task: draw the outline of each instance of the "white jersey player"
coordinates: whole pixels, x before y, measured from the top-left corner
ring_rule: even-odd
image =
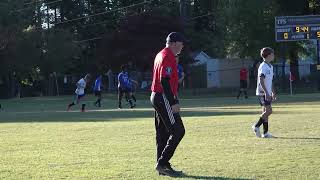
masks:
[[[273,67],[270,63],[274,60],[274,51],[272,48],[266,47],[261,49],[260,54],[264,61],[260,64],[258,71],[257,85],[256,94],[258,96],[260,104],[262,107],[262,113],[259,119],[252,127],[252,128],[254,132],[257,137],[270,138],[273,136],[268,132],[268,121],[269,117],[272,113],[272,109],[271,105],[272,101],[276,99],[275,94],[272,83],[273,77]],[[264,132],[261,136],[260,132],[260,126],[263,125]]]
[[[90,75],[88,74],[83,78],[82,78],[78,81],[76,85],[77,87],[75,91],[75,97],[74,101],[70,104],[68,106],[67,110],[68,112],[71,108],[73,106],[80,103],[80,101],[84,98],[85,94],[85,90],[87,82],[89,81]],[[81,111],[84,112],[85,110],[86,103],[82,103]]]

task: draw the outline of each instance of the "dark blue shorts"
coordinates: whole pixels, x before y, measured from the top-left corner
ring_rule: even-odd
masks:
[[[272,101],[268,101],[266,100],[264,95],[262,96],[258,96],[259,102],[261,106],[270,106]]]
[[[77,95],[77,99],[79,100],[83,98],[85,95],[86,94],[81,94],[83,95]]]
[[[119,87],[119,92],[124,93],[128,93],[133,92],[132,88],[126,87]]]
[[[95,96],[101,96],[101,91],[96,91],[98,90],[94,91]]]

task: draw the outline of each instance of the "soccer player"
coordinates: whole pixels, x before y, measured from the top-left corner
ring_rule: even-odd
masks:
[[[157,156],[156,172],[157,170],[160,175],[174,176],[174,177],[182,175],[182,171],[177,171],[172,168],[169,162],[173,155],[178,145],[182,139],[185,133],[185,129],[179,113],[180,109],[179,101],[177,97],[178,83],[178,78],[177,65],[175,56],[181,52],[185,39],[179,32],[171,32],[166,39],[166,47],[159,52],[156,56],[154,62],[153,75],[153,79],[151,87],[152,92],[150,98],[151,103],[155,110],[155,126],[156,134]]]
[[[185,74],[184,75],[183,67],[180,63],[179,65],[179,57],[180,59],[179,55],[174,56],[176,57],[178,74],[178,84],[179,82],[178,88],[178,92],[181,86],[183,86],[183,82]]]
[[[102,75],[99,75],[95,81],[94,88],[93,88],[95,96],[98,98],[96,102],[94,104],[95,106],[100,107],[101,107],[101,102],[102,96],[101,89],[102,79]]]
[[[122,107],[122,98],[125,93],[126,97],[126,98],[129,103],[131,108],[134,108],[135,106],[132,99],[132,91],[133,93],[131,81],[129,78],[127,70],[127,66],[126,65],[122,65],[121,68],[121,73],[119,73],[118,78],[118,108],[121,109]]]
[[[256,94],[259,98],[260,103],[262,107],[262,113],[259,119],[252,127],[252,128],[254,132],[257,137],[270,138],[272,137],[271,133],[268,132],[268,123],[269,117],[272,113],[272,111],[271,102],[276,99],[275,93],[273,87],[272,88],[273,72],[273,67],[270,63],[274,60],[274,50],[269,47],[265,47],[261,49],[260,54],[264,61],[260,64],[258,71],[258,75],[257,84]],[[260,126],[263,125],[263,131],[264,129],[262,136],[260,133]]]
[[[88,74],[83,78],[82,78],[78,81],[76,85],[77,87],[75,91],[75,99],[72,103],[68,105],[67,111],[69,111],[71,108],[73,106],[80,103],[83,98],[84,98],[85,94],[86,83],[89,81],[90,77],[90,75]],[[83,101],[81,108],[81,112],[85,112],[85,107],[86,105]]]
[[[240,87],[237,97],[238,100],[242,92],[244,93],[246,99],[248,98],[247,91],[247,84],[248,76],[248,72],[247,68],[243,66],[240,70]]]

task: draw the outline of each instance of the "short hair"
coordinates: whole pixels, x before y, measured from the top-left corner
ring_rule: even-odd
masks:
[[[272,48],[268,47],[265,47],[261,49],[260,52],[261,57],[265,59],[267,57],[271,54],[275,52],[274,51]]]
[[[121,65],[121,69],[122,71],[126,71],[127,69],[127,65],[123,64],[125,65]]]

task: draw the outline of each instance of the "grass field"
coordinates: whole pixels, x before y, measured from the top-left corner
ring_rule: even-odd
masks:
[[[88,111],[84,113],[79,112],[80,107],[76,107],[70,112],[65,111],[67,103],[71,100],[72,96],[31,98],[7,100],[0,100],[4,108],[0,113],[0,179],[146,179],[171,179],[168,177],[158,176],[154,169],[155,163],[155,139],[153,111],[146,96],[141,96],[136,109],[116,109],[116,100],[108,94],[102,108],[98,109],[93,106],[93,97],[88,97]],[[256,138],[249,127],[257,120],[260,108],[255,97],[251,97],[247,100],[224,97],[215,98],[197,97],[187,97],[181,100],[182,110],[181,114],[183,118],[186,130],[186,135],[179,146],[171,162],[176,168],[184,171],[186,175],[180,179],[320,179],[320,128],[319,124],[320,110],[320,94],[305,94],[292,96],[283,95],[273,104],[274,112],[270,119],[270,132],[278,138],[266,139]]]

